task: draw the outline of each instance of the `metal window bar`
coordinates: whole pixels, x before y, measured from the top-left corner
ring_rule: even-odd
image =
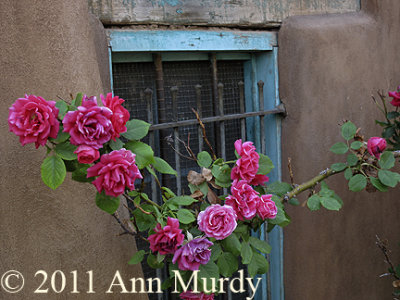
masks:
[[[258,111],[249,112],[245,112],[244,84],[242,80],[238,81],[236,85],[239,90],[239,113],[224,114],[224,85],[222,82],[216,83],[217,77],[217,62],[215,54],[211,54],[212,85],[213,89],[212,97],[214,100],[214,112],[219,112],[213,116],[203,117],[202,96],[202,84],[197,84],[193,86],[195,93],[195,101],[199,115],[204,124],[217,124],[215,132],[216,141],[213,143],[219,145],[218,149],[218,153],[222,158],[226,159],[225,145],[226,139],[226,131],[225,122],[233,120],[238,120],[240,125],[240,137],[245,141],[246,133],[246,118],[252,118],[256,119],[254,123],[255,131],[261,133],[257,137],[255,142],[264,154],[266,150],[266,144],[264,116],[272,114],[286,114],[283,104],[281,104],[272,109],[264,110],[264,96],[263,92],[264,84],[261,80],[251,86],[252,91],[257,90],[258,97],[253,100],[253,107],[258,108]],[[160,55],[154,55],[156,90],[157,99],[154,102],[154,94],[152,88],[148,88],[140,92],[141,98],[145,98],[147,113],[147,121],[152,124],[150,128],[149,139],[149,143],[153,149],[157,146],[155,141],[156,131],[160,132],[160,140],[172,138],[166,135],[168,129],[173,131],[173,143],[175,150],[174,158],[175,160],[175,168],[180,175],[182,171],[181,166],[181,158],[178,153],[180,150],[180,137],[179,128],[184,128],[195,125],[198,127],[196,131],[198,135],[198,149],[200,153],[203,149],[203,143],[202,132],[197,119],[193,118],[184,120],[179,120],[178,96],[181,91],[176,85],[170,88],[172,116],[173,121],[167,122],[167,113],[168,109],[164,91],[166,87],[164,83],[163,72],[163,66]],[[151,187],[153,200],[158,198],[155,179],[151,178]],[[176,184],[178,196],[182,194],[182,185],[181,176],[177,176]],[[223,298],[229,300],[241,298],[229,293],[229,295],[224,295]],[[271,287],[269,275],[268,279],[267,287]],[[160,275],[165,272],[157,271],[157,276],[161,276]],[[268,299],[271,299],[269,291],[267,291]],[[161,156],[163,154],[162,147],[160,147]],[[158,295],[158,299],[162,299],[162,295]],[[251,78],[255,78],[254,73]],[[169,296],[164,294],[164,298]],[[228,192],[225,188],[224,193]],[[155,110],[154,105],[157,106]],[[154,121],[158,119],[157,123]]]

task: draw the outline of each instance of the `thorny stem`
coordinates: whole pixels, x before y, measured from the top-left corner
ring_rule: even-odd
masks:
[[[135,232],[134,232],[128,229],[123,223],[120,219],[118,213],[116,212],[113,214],[112,215],[114,218],[118,223],[123,230],[123,231],[120,235],[128,234],[132,236],[136,236],[142,239],[143,240],[148,242],[149,241],[140,234],[141,233]]]
[[[390,259],[389,254],[388,254],[390,251],[387,247],[386,243],[384,242],[376,235],[376,244],[378,247],[382,252],[385,257],[385,262],[389,265],[391,270],[390,273],[394,278],[398,280],[400,279],[399,276],[396,275],[394,266]]]
[[[306,190],[311,189],[317,184],[322,181],[331,176],[334,175],[344,172],[347,169],[345,169],[341,171],[335,171],[329,168],[323,171],[318,175],[306,182],[297,186],[291,191],[287,193],[283,196],[280,198],[281,202],[287,202],[292,198]],[[393,151],[393,153],[395,158],[399,158],[400,156],[400,150]]]
[[[156,207],[161,210],[162,209],[161,206],[151,200],[141,196],[142,199],[148,203]],[[131,200],[130,196],[127,194],[125,193],[123,194],[124,196],[127,200]]]
[[[213,160],[216,160],[217,158],[215,153],[207,137],[205,127],[197,111],[193,108],[192,109],[193,113],[195,114],[199,124],[202,130],[203,138],[206,143],[208,146],[212,154]]]

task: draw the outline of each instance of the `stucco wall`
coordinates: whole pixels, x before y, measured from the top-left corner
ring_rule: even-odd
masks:
[[[306,180],[342,158],[328,152],[330,146],[341,139],[338,124],[347,119],[362,127],[362,132],[366,137],[380,134],[380,128],[373,123],[376,118],[382,118],[371,99],[372,94],[376,95],[377,90],[394,90],[400,82],[399,54],[400,40],[400,2],[396,0],[366,0],[361,2],[362,12],[350,14],[292,17],[285,20],[279,33],[279,55],[280,95],[288,110],[288,116],[283,122],[283,159],[291,156],[296,183]],[[371,300],[391,299],[391,279],[377,277],[387,270],[382,255],[375,245],[375,235],[389,239],[393,250],[393,260],[400,262],[399,235],[399,188],[386,193],[370,194],[366,192],[352,193],[347,190],[347,182],[341,174],[328,180],[328,184],[337,190],[345,204],[340,212],[321,211],[311,212],[306,208],[296,207],[288,210],[294,222],[285,229],[284,266],[286,300],[307,300],[314,299],[335,300],[339,299],[352,300],[366,299]]]
[[[10,269],[19,270],[25,277],[25,287],[21,293],[12,295],[6,293],[0,287],[0,299],[127,299],[133,296],[119,294],[110,296],[104,294],[117,270],[121,272],[124,278],[141,277],[141,270],[134,266],[128,266],[127,262],[136,249],[131,237],[125,236],[117,236],[120,230],[111,216],[104,213],[97,208],[94,201],[95,189],[89,184],[79,184],[68,179],[57,191],[49,190],[40,180],[40,165],[45,155],[46,149],[35,150],[33,145],[28,145],[22,148],[17,137],[8,131],[8,107],[18,98],[29,92],[40,95],[49,100],[56,99],[56,95],[68,100],[70,93],[75,94],[80,91],[96,95],[109,91],[108,58],[106,41],[101,23],[89,15],[86,1],[76,0],[65,1],[59,0],[32,1],[28,0],[2,0],[0,4],[0,34],[2,46],[0,48],[0,68],[1,72],[0,87],[0,127],[1,133],[0,154],[0,230],[1,234],[0,275]],[[53,293],[34,295],[33,291],[41,284],[43,276],[33,276],[37,270],[45,270],[50,275],[43,288],[50,288],[50,276],[56,269],[65,272],[67,285],[65,291],[58,295]],[[93,270],[95,294],[86,294],[88,280],[85,271]],[[80,294],[68,294],[72,289],[72,270],[78,270],[78,289]],[[134,299],[145,299],[139,295],[135,295]]]

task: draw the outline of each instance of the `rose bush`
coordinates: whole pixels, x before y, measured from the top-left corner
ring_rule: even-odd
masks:
[[[43,182],[54,190],[64,181],[67,171],[72,173],[72,179],[81,182],[91,182],[96,188],[96,203],[99,208],[113,216],[121,226],[123,233],[141,237],[149,243],[149,249],[137,251],[129,263],[139,263],[145,259],[151,268],[163,268],[167,263],[169,277],[164,281],[163,288],[169,288],[175,271],[180,271],[184,280],[189,280],[192,272],[197,270],[206,275],[206,286],[213,278],[230,277],[238,270],[239,262],[246,267],[250,277],[268,272],[268,262],[265,256],[272,250],[267,242],[258,238],[263,231],[270,232],[276,226],[284,227],[291,222],[285,210],[285,204],[300,205],[295,196],[309,189],[309,195],[301,207],[305,206],[314,211],[323,207],[329,210],[339,210],[344,203],[325,181],[330,176],[343,173],[351,191],[372,190],[385,191],[396,186],[400,180],[400,175],[392,170],[400,148],[400,115],[397,111],[398,93],[391,92],[392,104],[396,110],[389,113],[383,95],[382,100],[386,121],[376,121],[384,127],[383,138],[373,137],[366,142],[357,127],[351,122],[345,122],[341,127],[341,134],[345,141],[334,144],[329,150],[333,153],[346,156],[345,162],[338,162],[303,184],[296,185],[277,181],[270,183],[268,175],[274,167],[272,161],[264,154],[257,152],[253,142],[238,140],[234,144],[237,156],[237,160],[227,161],[203,151],[196,155],[189,150],[191,158],[198,163],[198,170],[190,172],[189,182],[190,195],[177,196],[171,188],[163,187],[161,174],[177,175],[176,171],[162,158],[154,156],[154,151],[141,140],[148,134],[150,124],[140,120],[130,119],[129,113],[122,105],[124,100],[111,94],[101,95],[103,107],[98,105],[96,97],[89,97],[79,94],[70,103],[63,100],[55,102],[31,95],[16,100],[11,107],[8,120],[10,130],[19,136],[21,144],[35,143],[35,147],[44,146],[48,149],[41,168]],[[158,185],[162,201],[153,200],[143,191],[146,185],[145,176],[153,176]],[[116,212],[120,205],[120,195],[128,201],[132,219],[120,220]],[[217,291],[195,294],[189,290],[180,294],[181,299],[213,299]],[[227,195],[222,195],[223,188],[231,192]]]

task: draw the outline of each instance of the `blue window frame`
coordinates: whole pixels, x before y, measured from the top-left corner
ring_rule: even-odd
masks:
[[[246,110],[248,112],[260,110],[257,82],[261,80],[264,82],[264,110],[276,108],[280,103],[278,85],[277,56],[277,32],[241,31],[179,31],[165,30],[155,31],[143,30],[139,31],[123,30],[109,30],[110,46],[110,70],[112,75],[112,63],[127,62],[144,62],[153,60],[152,53],[161,53],[163,61],[205,60],[209,59],[208,53],[215,52],[218,59],[239,60],[243,61]],[[267,235],[263,227],[261,237],[267,239],[272,247],[272,251],[269,255],[270,268],[268,274],[263,275],[262,287],[254,299],[259,300],[284,300],[283,277],[283,233],[281,227],[276,227]],[[275,166],[270,176],[270,182],[281,180],[281,119],[279,115],[273,114],[264,116],[265,136],[265,152],[272,160]],[[246,123],[246,130],[247,140],[252,140],[260,152],[263,140],[260,136],[260,123],[254,118],[247,118]]]

